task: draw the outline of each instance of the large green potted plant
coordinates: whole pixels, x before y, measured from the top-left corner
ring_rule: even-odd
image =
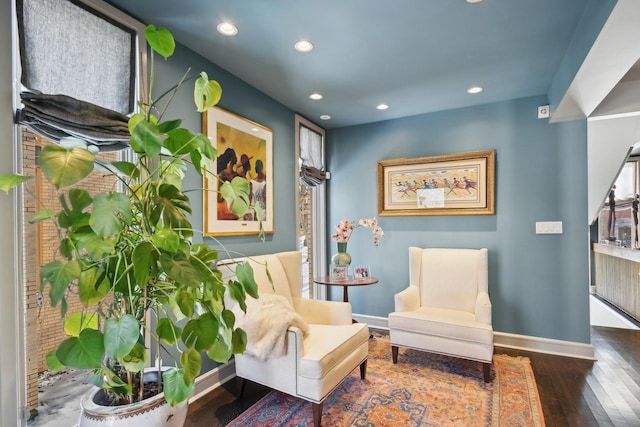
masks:
[[[246,294],[257,297],[257,288],[249,264],[236,267],[235,279],[225,281],[216,266],[218,251],[204,244],[192,244],[193,229],[189,219],[191,211],[189,199],[182,187],[182,178],[188,161],[198,173],[208,174],[207,166],[218,156],[207,136],[181,127],[181,120],[163,121],[158,102],[164,98],[164,108],[187,77],[154,100],[152,99],[154,52],[166,58],[172,55],[175,43],[170,31],[149,25],[144,33],[152,51],[149,78],[149,93],[129,121],[130,145],[137,158],[132,162],[99,160],[93,149],[79,140],[67,139],[42,149],[40,163],[44,176],[60,193],[61,210],[44,209],[35,215],[34,221],[54,220],[59,238],[58,259],[41,267],[41,289],[48,292],[52,305],[60,308],[67,337],[46,359],[51,370],[66,367],[90,370],[89,381],[104,391],[102,396],[108,405],[134,404],[151,394],[162,392],[167,403],[175,405],[189,398],[201,369],[201,353],[205,352],[213,360],[223,362],[246,348],[246,334],[235,326],[235,315],[225,304],[225,294],[245,309]],[[146,392],[144,367],[155,364],[145,343],[150,342],[158,354],[163,347],[179,357],[150,393]],[[219,84],[202,72],[195,80],[194,96],[197,109],[202,112],[218,102],[222,92]],[[248,183],[238,178],[222,184],[219,191],[240,218],[248,209]],[[92,196],[80,182],[95,169],[116,176],[121,188]],[[0,188],[6,192],[30,178],[14,174],[0,175]],[[79,298],[84,309],[79,312],[67,313],[69,298]]]

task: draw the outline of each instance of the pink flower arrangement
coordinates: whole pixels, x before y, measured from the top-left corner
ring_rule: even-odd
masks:
[[[372,229],[373,239],[374,246],[378,246],[380,240],[384,235],[383,229],[379,226],[376,218],[366,219],[368,218],[362,218],[356,223],[346,218],[344,218],[340,223],[335,226],[336,233],[332,234],[332,239],[337,242],[348,242],[352,233],[356,228],[363,227]]]

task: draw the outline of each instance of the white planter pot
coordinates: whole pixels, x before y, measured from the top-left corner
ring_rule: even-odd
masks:
[[[186,418],[188,407],[188,399],[173,407],[166,402],[163,393],[133,404],[116,406],[104,406],[96,404],[93,400],[94,396],[102,389],[95,387],[81,398],[81,410],[80,419],[77,427],[144,427],[148,426],[159,427],[183,427]]]

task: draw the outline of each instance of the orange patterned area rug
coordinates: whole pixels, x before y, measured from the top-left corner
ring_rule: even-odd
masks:
[[[392,364],[389,337],[376,334],[370,339],[369,356],[366,380],[361,380],[357,368],[325,400],[322,419],[323,426],[333,427],[344,426],[391,427],[414,426],[545,426],[541,406],[529,359],[512,357],[504,355],[494,355],[493,371],[494,377],[491,383],[484,383],[481,363],[400,348],[398,365]],[[298,427],[312,425],[312,410],[309,402],[276,391],[272,391],[228,425],[233,427],[250,426],[279,426]]]

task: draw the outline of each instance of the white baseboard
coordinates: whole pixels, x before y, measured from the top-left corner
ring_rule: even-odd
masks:
[[[592,345],[588,344],[537,337],[527,336],[494,331],[494,346],[499,347],[508,348],[562,356],[591,360],[595,360],[595,352]],[[357,314],[353,314],[353,318],[359,322],[366,323],[373,329],[388,330],[388,318],[383,317]]]
[[[389,330],[388,323],[388,318],[381,317],[377,316],[363,315],[354,313],[352,316],[354,320],[355,320],[361,323],[365,323],[371,327],[375,329],[384,330]]]
[[[589,344],[559,340],[537,337],[512,334],[501,332],[494,332],[494,346],[499,347],[530,351],[535,352],[582,359],[595,360],[595,351],[593,345]]]
[[[188,403],[191,404],[200,398],[206,395],[218,387],[236,377],[235,368],[235,361],[231,360],[230,362],[219,366],[199,376],[196,380],[193,393]]]

